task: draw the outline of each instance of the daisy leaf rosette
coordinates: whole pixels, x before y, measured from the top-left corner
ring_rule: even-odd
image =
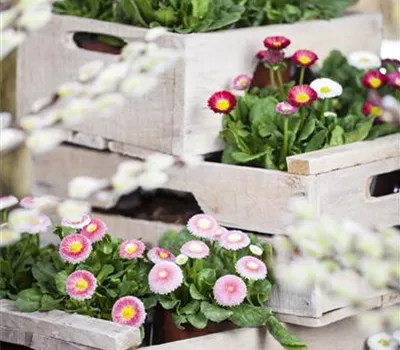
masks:
[[[158,296],[158,302],[165,311],[172,313],[172,317],[177,327],[181,329],[188,325],[193,327],[202,329],[211,323],[231,322],[240,327],[258,327],[267,324],[273,312],[264,305],[269,299],[273,283],[272,246],[266,243],[261,243],[256,236],[235,230],[229,230],[218,225],[213,218],[200,214],[190,219],[186,228],[178,232],[172,231],[164,233],[158,245],[176,257],[175,262],[155,262],[149,276],[150,289]],[[277,336],[283,341],[288,335]]]

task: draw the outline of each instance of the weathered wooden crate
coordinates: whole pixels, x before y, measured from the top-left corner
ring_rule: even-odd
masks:
[[[293,40],[288,55],[297,49],[310,48],[317,52],[322,59],[327,56],[332,49],[338,49],[346,54],[361,49],[379,53],[382,39],[382,20],[379,14],[350,14],[344,17],[327,21],[312,21],[301,23],[258,27],[199,34],[185,35],[170,33],[159,41],[162,46],[180,49],[185,55],[185,62],[163,78],[157,88],[150,95],[128,104],[115,118],[89,121],[73,128],[80,131],[101,139],[110,140],[172,154],[191,153],[204,154],[222,149],[222,144],[218,137],[222,120],[207,108],[207,100],[212,93],[226,87],[235,74],[252,72],[255,64],[254,54],[261,48],[263,39],[270,35],[285,35]],[[43,29],[31,34],[29,38],[21,47],[18,54],[17,97],[17,109],[19,117],[26,114],[33,102],[39,98],[46,96],[60,84],[75,78],[79,67],[85,62],[96,59],[101,59],[109,62],[117,59],[113,55],[79,49],[72,38],[74,33],[79,32],[99,33],[116,36],[128,41],[142,39],[148,30],[136,27],[80,18],[55,15],[49,25]]]
[[[140,335],[137,329],[83,316],[56,311],[45,313],[34,313],[28,314],[17,312],[13,302],[5,300],[0,300],[0,341],[27,346],[35,350],[134,350],[140,343]],[[281,350],[282,348],[264,328],[249,329],[239,329],[181,341],[158,345],[141,347],[143,349],[166,350],[196,350],[224,348],[231,350]],[[353,317],[321,328],[311,328],[287,325],[290,331],[294,333],[309,346],[309,350],[363,350],[366,335],[357,328],[357,318]]]

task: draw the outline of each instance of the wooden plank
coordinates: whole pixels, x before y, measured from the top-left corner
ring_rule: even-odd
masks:
[[[387,158],[398,158],[400,162],[400,133],[380,138],[373,141],[364,141],[345,145],[293,156],[287,158],[288,169],[289,173],[307,175],[325,173],[340,169],[378,161]]]
[[[0,326],[17,330],[30,330],[34,333],[43,337],[54,338],[68,342],[73,342],[82,345],[92,347],[103,350],[126,350],[131,347],[136,347],[141,343],[141,339],[139,330],[103,320],[95,319],[84,316],[73,314],[69,314],[59,311],[54,311],[47,313],[33,312],[35,313],[22,313],[17,311],[13,302],[6,300],[0,300]]]
[[[100,150],[107,150],[108,148],[108,141],[103,138],[99,136],[95,135],[89,135],[79,132],[70,131],[70,130],[66,132],[66,141],[70,143],[75,144],[89,148]]]

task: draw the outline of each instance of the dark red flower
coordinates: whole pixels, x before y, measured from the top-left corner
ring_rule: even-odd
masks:
[[[267,37],[264,41],[264,43],[265,47],[271,50],[281,50],[289,46],[291,42],[290,39],[287,38],[283,36],[270,36],[272,37]]]
[[[388,79],[385,75],[381,73],[381,72],[377,70],[375,71],[370,71],[365,74],[362,80],[363,85],[368,88],[371,89],[379,89],[385,85],[387,83]]]
[[[362,108],[362,112],[365,116],[369,117],[368,116],[380,117],[383,115],[383,111],[381,107],[375,104],[371,101],[366,101],[368,102],[365,102]]]
[[[262,62],[267,63],[270,65],[274,65],[278,64],[284,60],[285,55],[283,51],[265,50],[261,50],[257,53],[256,57]]]
[[[221,91],[213,94],[208,101],[208,105],[210,109],[214,111],[216,113],[228,114],[236,107],[237,103],[237,101],[235,95],[234,95],[228,91]]]
[[[400,89],[400,72],[392,72],[387,75],[389,85],[395,89],[397,90]]]
[[[296,107],[310,106],[318,97],[318,95],[316,91],[312,89],[309,85],[299,85],[291,88],[288,93],[288,100],[290,104]]]
[[[299,66],[304,67],[309,67],[313,65],[318,59],[318,55],[312,51],[308,50],[299,50],[294,53],[292,57],[292,61]]]

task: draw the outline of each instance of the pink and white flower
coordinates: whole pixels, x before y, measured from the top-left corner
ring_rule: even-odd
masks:
[[[245,256],[239,260],[236,264],[236,270],[242,278],[246,278],[252,280],[261,280],[266,278],[267,274],[267,268],[265,264],[260,260],[254,257],[250,256]]]
[[[388,74],[387,73],[388,82],[390,86],[397,90],[399,90],[400,88],[400,72],[392,72]]]
[[[294,106],[298,107],[309,106],[311,105],[317,100],[318,96],[317,92],[314,90],[308,85],[303,84],[305,85],[301,85],[293,86],[293,87],[289,89],[288,96],[289,103]]]
[[[148,277],[150,289],[153,292],[160,295],[165,295],[170,293],[176,290],[182,285],[183,281],[183,272],[179,266],[172,262],[167,261],[165,262],[161,262],[155,265],[151,270]]]
[[[112,309],[112,318],[114,322],[124,325],[135,327],[139,327],[143,325],[145,321],[146,317],[146,313],[145,308],[143,302],[139,299],[135,297],[131,296],[123,297],[116,301]]]
[[[256,56],[258,60],[271,66],[277,65],[283,61],[285,57],[285,53],[283,51],[265,50],[260,50],[257,54]]]
[[[150,250],[147,255],[148,259],[155,264],[166,261],[173,262],[175,261],[175,256],[169,251],[163,248],[157,247],[155,247]]]
[[[298,108],[292,105],[288,102],[284,101],[284,102],[278,102],[275,108],[276,112],[283,115],[290,115],[296,113],[298,110]]]
[[[0,210],[2,210],[15,206],[17,203],[18,205],[18,199],[15,197],[11,195],[7,195],[9,196],[4,196],[0,197]]]
[[[246,90],[249,88],[252,82],[252,78],[249,75],[245,74],[240,74],[233,79],[232,84],[232,88],[235,90],[241,91]]]
[[[108,229],[106,223],[101,220],[97,218],[92,218],[89,224],[81,230],[81,234],[89,239],[92,243],[97,242],[102,240],[106,233]]]
[[[79,301],[90,299],[93,295],[96,289],[97,283],[96,277],[90,272],[85,270],[79,270],[74,272],[67,278],[66,285],[66,289],[68,294],[71,298],[77,300],[81,300]]]
[[[49,229],[52,224],[50,218],[43,214],[39,214],[39,215],[36,220],[36,223],[30,226],[26,231],[26,232],[34,234],[37,233],[45,233]]]
[[[61,225],[67,227],[78,229],[81,229],[88,225],[91,221],[91,219],[88,215],[84,215],[84,216],[79,219],[81,220],[74,221],[67,219],[62,219]]]
[[[281,50],[289,46],[291,42],[290,39],[287,38],[283,36],[269,36],[271,37],[267,37],[264,41],[264,46],[269,49],[272,50]]]
[[[250,245],[250,240],[249,236],[241,231],[235,230],[231,231],[229,231],[220,238],[219,243],[222,247],[228,250],[236,251],[246,247]]]
[[[210,238],[215,231],[216,231],[219,226],[216,220],[212,217],[208,215],[202,214],[198,214],[189,219],[187,226],[188,230],[194,235],[198,237],[205,238]]]
[[[206,258],[209,254],[210,250],[209,247],[204,243],[205,242],[192,240],[184,244],[181,248],[181,253],[191,258],[196,259],[201,259]]]
[[[73,234],[65,237],[61,242],[59,248],[59,252],[62,259],[63,260],[72,264],[77,264],[82,262],[86,260],[89,256],[92,250],[92,246],[90,240],[86,237],[82,235],[78,234]]]
[[[145,245],[143,242],[138,240],[133,239],[131,240],[125,240],[120,246],[119,250],[119,254],[121,258],[130,260],[135,259],[142,257],[145,250]]]
[[[214,241],[219,241],[222,236],[228,232],[229,232],[226,228],[219,226],[211,235],[210,239]]]
[[[229,307],[238,306],[243,302],[246,297],[247,293],[247,289],[246,285],[242,279],[234,275],[225,275],[217,280],[213,290],[215,300],[219,305]]]

